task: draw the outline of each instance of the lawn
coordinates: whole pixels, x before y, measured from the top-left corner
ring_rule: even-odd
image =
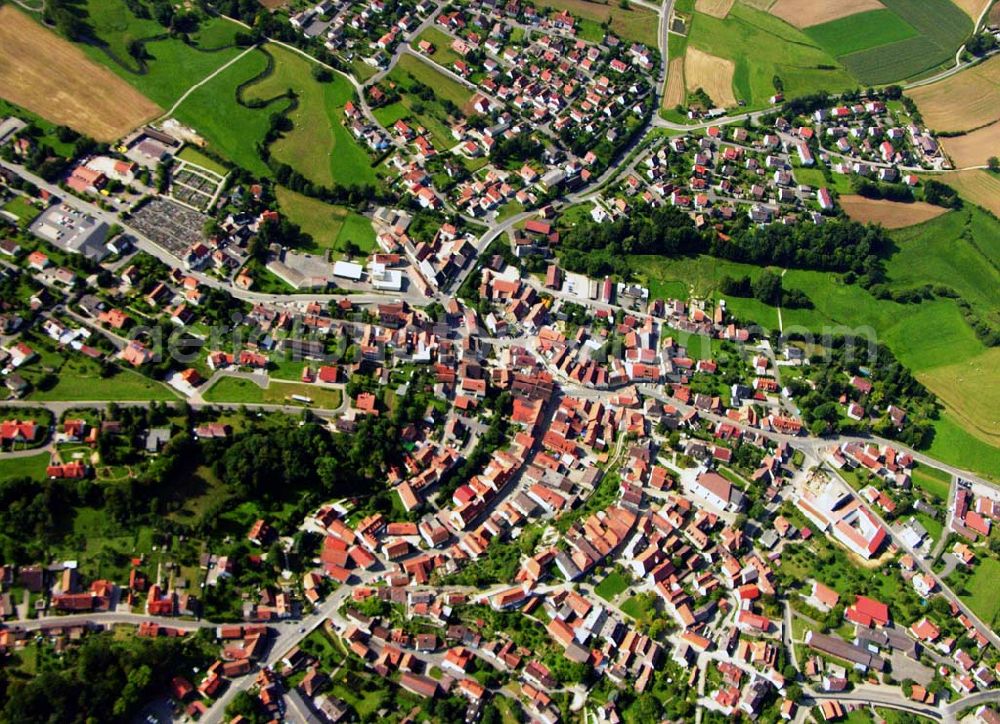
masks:
[[[443,66],[450,68],[455,61],[463,58],[450,47],[453,41],[452,37],[440,30],[434,27],[430,27],[423,32],[411,45],[416,49],[420,41],[425,40],[434,46],[434,52],[429,55],[434,61]]]
[[[50,460],[49,452],[42,452],[35,455],[14,458],[8,457],[0,457],[0,481],[26,476],[36,480],[44,479],[46,475],[46,469]]]
[[[612,601],[617,596],[629,588],[629,580],[618,571],[612,571],[596,586],[594,590],[596,594],[608,601]]]
[[[923,490],[939,500],[943,503],[948,500],[952,476],[945,471],[929,466],[917,463],[912,472],[911,479],[914,486]]]
[[[279,186],[275,189],[281,212],[291,221],[299,225],[303,231],[313,237],[313,246],[302,250],[315,253],[328,249],[342,253],[344,244],[348,241],[355,243],[366,254],[377,247],[375,234],[370,220],[366,217],[342,206],[331,205]]]
[[[220,163],[206,155],[193,146],[186,145],[176,157],[218,174],[224,177],[230,170]]]
[[[444,75],[430,65],[413,56],[403,55],[387,78],[396,85],[401,94],[401,100],[375,110],[374,115],[381,125],[388,127],[400,119],[407,119],[413,124],[422,126],[430,133],[432,142],[439,151],[443,151],[458,143],[451,134],[449,115],[442,101],[447,101],[454,105],[453,110],[459,114],[464,113],[474,94],[472,90]],[[418,83],[433,90],[432,95],[421,98],[416,91]]]
[[[388,77],[397,82],[401,82],[408,87],[412,84],[412,80],[417,80],[433,89],[436,97],[449,100],[460,108],[466,105],[474,95],[473,91],[464,85],[442,74],[430,65],[413,56],[404,55],[400,59]]]
[[[749,107],[764,107],[775,92],[773,80],[776,75],[782,80],[786,97],[795,97],[823,90],[832,92],[856,86],[856,82],[841,67],[835,59],[808,36],[772,15],[754,9],[742,3],[736,3],[725,20],[694,12],[687,43],[696,48],[710,54],[735,62],[733,85],[737,99],[746,101]],[[672,36],[671,45],[682,45]]]
[[[111,377],[102,377],[94,370],[82,369],[70,362],[58,372],[58,381],[52,388],[45,390],[35,389],[30,395],[30,399],[36,401],[63,401],[68,400],[91,401],[172,401],[178,399],[172,390],[162,383],[150,379],[130,370],[123,369]]]
[[[655,595],[649,594],[636,594],[631,597],[621,604],[620,609],[625,613],[638,621],[649,621],[656,612],[655,601]]]
[[[897,14],[888,10],[883,9],[858,13],[807,28],[804,32],[835,57],[895,42],[917,36],[917,31]]]
[[[963,601],[988,625],[995,628],[996,619],[1000,611],[1000,598],[997,594],[996,586],[1000,576],[1000,562],[993,558],[983,557],[981,561],[977,564],[965,587],[970,593],[966,596],[962,596]]]
[[[271,380],[266,389],[261,388],[251,380],[232,377],[222,377],[203,395],[207,401],[243,404],[305,405],[305,403],[292,400],[291,395],[301,395],[312,399],[312,405],[319,409],[337,409],[342,401],[342,393],[336,389],[330,389],[304,383]]]
[[[19,226],[23,229],[27,227],[37,216],[40,212],[29,200],[22,196],[17,195],[3,206],[3,211],[10,213],[17,217]]]

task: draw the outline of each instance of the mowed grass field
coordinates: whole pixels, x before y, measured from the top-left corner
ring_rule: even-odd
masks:
[[[335,409],[339,407],[343,399],[341,391],[308,384],[278,381],[272,380],[264,390],[251,380],[231,377],[221,377],[204,395],[206,400],[212,402],[242,404],[265,404],[302,406],[306,404],[292,400],[291,395],[298,395],[310,398],[313,406],[323,409]]]
[[[545,6],[558,10],[566,10],[584,22],[578,33],[579,37],[593,36],[598,43],[603,37],[604,33],[600,26],[605,22],[609,23],[609,30],[624,40],[640,42],[651,48],[657,48],[658,15],[650,9],[633,4],[624,9],[614,0],[603,2],[592,2],[588,0],[546,0]]]
[[[753,8],[743,2],[736,2],[724,20],[697,12],[693,13],[687,38],[670,37],[670,54],[673,59],[683,52],[685,45],[734,63],[732,86],[736,100],[744,100],[750,108],[768,106],[768,100],[775,92],[773,81],[775,75],[781,79],[786,96],[793,97],[824,90],[832,92],[856,86],[856,82],[827,51],[807,35],[777,17]],[[688,91],[694,90],[688,77]]]
[[[58,382],[48,390],[34,389],[28,397],[34,401],[157,401],[176,400],[177,396],[170,388],[163,384],[145,377],[134,371],[123,369],[113,376],[105,378],[91,372],[86,374],[77,369],[66,366],[58,374]]]
[[[816,307],[812,309],[783,309],[784,330],[793,326],[814,332],[831,327],[863,333],[868,329],[946,404],[930,453],[941,460],[1000,479],[1000,448],[996,439],[996,391],[1000,386],[1000,368],[995,350],[987,349],[975,336],[954,300],[942,298],[906,305],[875,298],[858,285],[846,285],[834,274],[789,269],[783,279],[785,287],[803,290]],[[892,289],[909,289],[927,284],[944,284],[955,289],[978,313],[998,325],[1000,309],[1000,221],[976,208],[971,207],[892,233],[899,249],[886,264]],[[652,296],[676,297],[688,294],[715,298],[723,276],[760,275],[758,267],[701,256],[690,258],[635,257],[633,269],[648,283]],[[733,314],[769,329],[778,328],[777,309],[753,299],[726,298]]]
[[[988,625],[995,626],[996,619],[1000,614],[1000,598],[997,594],[997,582],[1000,578],[1000,562],[992,558],[984,557],[976,564],[974,572],[968,581],[965,587],[970,593],[962,597],[963,601]]]
[[[43,480],[46,475],[46,470],[51,458],[49,452],[41,452],[35,455],[13,458],[0,458],[0,482],[20,477],[28,477],[34,480]]]
[[[207,142],[213,150],[238,165],[260,175],[269,175],[270,171],[257,152],[256,145],[263,140],[268,130],[270,114],[285,110],[289,104],[288,99],[281,99],[265,108],[251,109],[237,103],[236,94],[237,86],[258,76],[267,69],[268,61],[264,53],[258,50],[245,56],[193,92],[176,110],[174,115],[181,123],[193,127]]]
[[[104,68],[88,59],[80,48],[61,38],[12,6],[0,7],[0,96],[42,116],[55,123],[69,126],[100,141],[109,141],[119,138],[135,127],[157,116],[162,111],[158,105]]]
[[[276,192],[280,210],[287,218],[301,227],[303,231],[313,237],[315,247],[304,251],[316,252],[328,249],[339,253],[343,251],[343,245],[348,241],[355,243],[366,253],[376,248],[375,234],[369,219],[344,207],[327,204],[321,201],[294,192],[284,187],[278,186]]]

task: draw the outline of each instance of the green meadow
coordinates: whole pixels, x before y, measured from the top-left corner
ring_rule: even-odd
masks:
[[[807,35],[774,16],[737,2],[724,20],[700,13],[694,13],[687,42],[707,53],[731,60],[735,63],[733,86],[737,99],[745,100],[749,107],[764,106],[775,91],[773,80],[776,75],[782,80],[786,96],[791,97],[812,93],[820,90],[835,91],[853,87],[856,83],[831,55]],[[672,35],[671,46],[680,45]],[[674,56],[673,47],[669,55]]]
[[[190,45],[177,38],[150,39],[166,35],[164,28],[154,20],[136,18],[121,0],[89,0],[80,9],[101,45],[80,44],[81,49],[94,60],[106,66],[166,110],[190,87],[242,52],[234,43],[234,35],[241,30],[235,23],[219,18],[204,19],[196,32],[190,35]],[[128,45],[135,40],[145,40],[145,71],[128,53]]]
[[[917,36],[918,32],[898,15],[888,10],[882,9],[859,13],[807,28],[805,32],[830,54],[836,57]]]
[[[352,97],[352,87],[339,73],[329,83],[320,83],[311,76],[311,61],[280,46],[266,45],[266,52],[257,50],[247,55],[196,90],[180,105],[175,114],[180,121],[197,129],[217,152],[241,166],[262,175],[270,173],[257,151],[257,144],[262,142],[269,128],[271,114],[289,109],[291,101],[281,96],[290,89],[295,93],[297,102],[288,114],[293,126],[272,144],[271,152],[276,159],[288,164],[314,182],[325,185],[335,182],[345,184],[374,182],[375,176],[368,153],[361,148],[342,123],[344,106]],[[236,88],[244,83],[244,102],[271,101],[261,108],[250,108],[237,102]],[[269,63],[267,53],[273,57],[273,67]]]
[[[790,269],[783,278],[784,287],[804,290],[814,305],[813,309],[782,309],[783,328],[798,327],[815,332],[824,328],[862,333],[870,330],[946,404],[930,453],[939,459],[1000,479],[1000,454],[997,413],[1000,408],[1000,351],[984,347],[965,320],[956,300],[940,297],[909,305],[876,298],[857,284],[846,284],[838,274]],[[886,264],[891,289],[906,290],[932,283],[950,286],[977,311],[995,323],[1000,304],[1000,273],[997,269],[1000,221],[972,206],[913,227],[892,232],[897,248]],[[724,276],[760,275],[761,268],[704,256],[682,258],[636,257],[633,268],[655,297],[718,297],[718,287]],[[739,318],[772,330],[778,326],[778,309],[752,299],[727,297],[727,307]]]
[[[342,206],[330,205],[316,199],[302,195],[279,186],[276,192],[280,210],[287,218],[301,227],[303,231],[313,237],[313,247],[305,251],[317,252],[329,249],[335,253],[343,251],[343,245],[349,241],[357,245],[365,254],[376,248],[376,237],[370,220],[364,216]]]

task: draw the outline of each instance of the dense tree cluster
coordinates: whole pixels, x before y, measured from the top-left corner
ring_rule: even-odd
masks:
[[[781,275],[766,269],[753,280],[748,275],[737,278],[725,276],[720,283],[720,290],[724,295],[740,297],[751,297],[773,306],[783,306],[789,308],[811,308],[812,304],[808,297],[803,291],[796,289],[783,289]]]
[[[46,670],[27,680],[7,678],[0,669],[0,697],[5,701],[0,718],[11,722],[57,722],[76,723],[129,721],[157,690],[163,690],[173,675],[206,665],[209,659],[210,644],[206,634],[183,638],[140,638],[118,639],[111,633],[88,635],[79,648],[69,649],[58,670]]]
[[[610,223],[597,223],[587,220],[564,232],[560,244],[560,261],[565,268],[597,277],[609,274],[628,275],[630,270],[627,256],[639,254],[677,255],[702,251],[701,238],[686,213],[674,207],[666,206],[620,218]]]

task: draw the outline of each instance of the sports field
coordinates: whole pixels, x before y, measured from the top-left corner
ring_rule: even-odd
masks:
[[[945,208],[922,202],[902,203],[884,200],[869,199],[858,195],[848,195],[839,197],[839,203],[850,218],[860,222],[880,224],[888,229],[897,229],[922,223],[945,213]]]
[[[157,105],[103,67],[89,60],[80,48],[61,38],[8,4],[0,10],[0,96],[56,123],[69,126],[100,141],[109,141],[119,138],[135,127],[157,116],[161,111]]]
[[[1000,119],[1000,56],[995,56],[980,64],[935,83],[915,88],[906,92],[917,105],[926,124],[934,130],[947,132],[971,130]]]

